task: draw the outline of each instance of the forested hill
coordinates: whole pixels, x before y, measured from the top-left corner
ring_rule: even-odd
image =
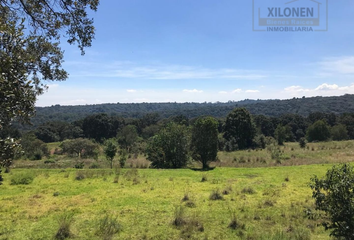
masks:
[[[89,115],[100,113],[105,113],[112,116],[118,116],[134,118],[138,118],[143,116],[148,113],[159,113],[161,118],[167,118],[171,116],[182,114],[189,118],[192,118],[204,115],[208,115],[216,117],[225,117],[230,111],[236,107],[245,107],[253,114],[262,114],[268,116],[279,116],[288,113],[293,113],[305,116],[313,112],[337,113],[335,114],[354,112],[354,95],[347,95],[336,97],[323,97],[301,98],[295,98],[287,100],[255,100],[231,101],[224,103],[219,102],[215,103],[128,103],[104,104],[72,106],[63,106],[57,105],[49,107],[36,107],[37,115],[33,120],[34,126],[49,121],[65,121],[70,122],[81,119]]]

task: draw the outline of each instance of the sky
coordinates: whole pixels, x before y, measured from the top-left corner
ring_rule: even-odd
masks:
[[[170,102],[217,102],[236,101],[246,99],[287,99],[295,97],[328,96],[336,96],[346,94],[354,94],[354,13],[354,1],[348,0],[334,1],[318,0],[321,4],[320,26],[312,29],[322,29],[328,27],[328,31],[253,31],[253,21],[256,29],[265,29],[258,26],[257,9],[261,9],[261,17],[267,17],[267,9],[274,7],[282,9],[293,4],[304,7],[311,7],[315,3],[311,0],[299,0],[286,4],[289,0],[248,0],[101,0],[98,11],[90,14],[95,20],[96,35],[91,47],[86,49],[86,54],[82,57],[77,46],[68,45],[63,38],[61,46],[65,53],[63,66],[70,74],[65,82],[48,82],[49,90],[38,98],[36,106],[67,105],[79,105],[109,103]],[[328,21],[325,17],[325,8],[328,12]]]

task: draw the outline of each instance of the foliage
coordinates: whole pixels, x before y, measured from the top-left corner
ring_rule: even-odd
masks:
[[[127,153],[125,149],[121,149],[120,152],[119,163],[121,168],[124,168],[127,158]]]
[[[95,114],[93,115],[87,116],[83,121],[82,129],[84,134],[86,138],[90,138],[94,139],[99,142],[103,142],[103,139],[107,139],[115,136],[115,134],[111,120],[111,118],[106,114]]]
[[[331,134],[332,140],[339,141],[347,140],[349,138],[347,129],[345,125],[341,124],[337,125],[336,125],[331,128]]]
[[[330,137],[330,131],[329,127],[326,123],[326,122],[322,120],[318,120],[307,129],[307,133],[306,135],[307,139],[309,142],[318,141],[325,141],[329,139]]]
[[[113,166],[113,160],[116,154],[117,150],[117,146],[114,139],[108,139],[107,141],[106,139],[104,146],[105,144],[104,153],[105,155],[107,160],[110,162],[110,166],[112,170]]]
[[[49,151],[47,145],[42,141],[36,138],[36,136],[32,133],[28,133],[22,136],[21,143],[22,149],[26,158],[32,160],[41,160],[43,156],[49,157]]]
[[[181,103],[118,103],[72,106],[63,106],[57,105],[49,107],[36,107],[37,113],[32,121],[35,127],[46,122],[55,120],[73,122],[81,119],[96,113],[105,113],[108,115],[118,115],[127,118],[133,118],[135,119],[144,117],[147,113],[159,113],[159,119],[172,118],[182,114],[190,119],[202,116],[212,116],[218,118],[224,118],[236,107],[244,107],[251,113],[255,115],[263,115],[267,117],[264,123],[259,124],[255,116],[254,119],[257,129],[262,128],[262,133],[266,136],[272,136],[277,125],[280,123],[284,126],[290,124],[292,128],[296,126],[305,133],[305,129],[309,123],[312,124],[312,119],[308,124],[308,120],[303,118],[314,112],[342,114],[354,112],[354,105],[346,103],[354,102],[354,95],[347,94],[343,96],[302,98],[298,98],[286,100],[250,100],[222,102],[210,103],[212,102],[196,103],[191,102]],[[346,114],[346,117],[341,118],[337,121],[346,125],[350,124],[353,126],[352,131],[348,130],[352,134],[350,138],[354,138],[354,127],[353,114]],[[273,117],[279,117],[290,113],[299,117],[287,116],[281,121],[274,121]],[[298,140],[301,136],[296,136],[296,128],[293,132]]]
[[[252,146],[253,141],[256,131],[255,127],[252,121],[250,113],[244,108],[236,108],[228,115],[225,122],[224,131],[224,137],[227,141],[232,142],[236,145],[237,149],[241,149],[240,150],[248,148]]]
[[[157,135],[152,138],[148,145],[147,150],[147,160],[151,161],[151,166],[155,168],[181,168],[186,166],[188,159],[188,139],[186,127],[175,123],[169,123],[166,127],[159,131]]]
[[[23,172],[25,173],[20,173],[16,174],[11,177],[11,185],[27,185],[33,182],[34,178],[34,175],[32,173],[28,172]]]
[[[331,236],[338,238],[353,239],[354,235],[354,174],[353,167],[349,164],[334,165],[332,169],[328,170],[324,178],[320,179],[316,176],[312,177],[310,186],[313,191],[312,197],[315,199],[315,205],[317,210],[325,211],[327,218],[324,219],[323,225],[327,229],[332,229]]]
[[[40,126],[35,130],[35,134],[37,138],[47,143],[52,142],[62,141],[66,139],[71,139],[78,138],[83,136],[83,132],[81,128],[70,123],[63,122],[57,121],[53,121],[55,122],[48,122]]]
[[[117,136],[118,142],[122,148],[125,148],[129,153],[133,145],[137,140],[138,139],[138,135],[136,127],[133,125],[128,125],[124,127],[123,128],[122,130],[118,132]]]
[[[306,140],[303,136],[302,138],[300,138],[299,142],[300,148],[305,148],[306,146]]]
[[[66,140],[61,143],[60,146],[63,150],[63,153],[66,153],[70,155],[79,157],[80,158],[86,158],[91,157],[95,159],[97,159],[99,146],[88,139],[78,138],[79,139]]]
[[[2,168],[8,168],[11,166],[12,162],[15,157],[16,153],[19,151],[20,147],[19,143],[18,143],[11,138],[8,138],[4,139],[0,139],[0,185],[2,184],[3,178],[1,174],[2,172]]]
[[[281,125],[280,123],[275,130],[275,133],[274,134],[277,141],[278,145],[283,145],[286,139],[286,127]]]
[[[34,1],[13,0],[13,1],[0,0],[0,117],[0,131],[5,127],[7,127],[15,120],[28,123],[35,111],[34,106],[36,100],[36,96],[42,93],[47,88],[43,81],[65,80],[68,75],[61,65],[63,61],[63,53],[59,46],[60,39],[62,35],[68,36],[68,42],[71,44],[76,42],[84,54],[84,48],[90,46],[94,35],[93,20],[88,18],[86,8],[96,11],[99,1],[97,0],[90,1],[80,0],[74,2],[61,0],[57,1],[52,0]],[[10,166],[12,161],[10,149],[16,150],[8,145],[8,141],[1,138],[0,148],[2,165]],[[66,30],[65,34],[62,30]],[[10,154],[2,154],[6,152]]]
[[[218,122],[214,118],[210,117],[206,117],[204,118],[200,118],[196,120],[193,126],[192,131],[192,138],[191,143],[192,157],[196,160],[201,162],[203,166],[203,170],[209,168],[209,163],[216,160],[218,149]]]

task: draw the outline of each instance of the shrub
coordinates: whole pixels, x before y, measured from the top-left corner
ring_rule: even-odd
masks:
[[[76,174],[75,180],[81,180],[85,179],[85,174],[81,171],[77,171]]]
[[[96,169],[100,168],[99,164],[97,163],[93,163],[88,167],[91,169]]]
[[[306,146],[306,140],[303,136],[302,138],[300,138],[299,142],[300,148],[305,148]]]
[[[77,162],[74,166],[74,168],[79,169],[83,169],[84,167],[84,162]]]
[[[324,219],[323,224],[327,230],[329,229],[333,229],[330,235],[339,239],[352,239],[354,235],[353,221],[354,209],[354,196],[353,192],[354,184],[354,174],[353,167],[349,164],[340,164],[332,167],[332,169],[328,170],[324,178],[320,179],[316,176],[312,177],[310,186],[313,191],[312,197],[315,199],[315,203],[316,209],[325,212],[327,218]]]
[[[122,227],[120,223],[117,221],[118,217],[110,214],[106,213],[104,217],[101,218],[98,222],[97,226],[96,235],[101,237],[105,240],[107,240],[112,239],[113,235],[118,233],[122,231]]]
[[[43,162],[46,164],[51,164],[55,163],[55,160],[49,159],[48,159]]]
[[[24,173],[20,173],[12,176],[11,181],[11,185],[27,185],[33,182],[34,178],[34,175],[32,173],[26,172]]]
[[[59,228],[57,232],[54,237],[55,239],[60,240],[64,240],[64,239],[72,237],[72,234],[70,230],[71,226],[73,222],[73,218],[74,214],[73,212],[65,212],[65,213],[61,215],[58,219]]]

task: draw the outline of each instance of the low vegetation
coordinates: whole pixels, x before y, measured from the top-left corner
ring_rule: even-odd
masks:
[[[219,167],[207,172],[194,171],[189,169],[171,170],[141,169],[55,169],[14,169],[5,176],[0,195],[0,239],[51,239],[55,236],[70,236],[76,239],[166,239],[253,239],[329,239],[329,232],[325,231],[321,224],[321,220],[315,215],[310,219],[306,213],[309,209],[315,214],[315,204],[309,184],[312,175],[323,176],[332,165],[309,165],[301,166],[263,168],[225,168]],[[28,175],[37,176],[27,185],[11,185],[11,176]],[[79,173],[85,177],[79,181],[75,180]],[[66,213],[76,213],[71,217],[63,214],[64,208]],[[208,181],[200,182],[203,176],[207,176]],[[120,176],[118,182],[114,183],[117,176]],[[228,194],[223,194],[226,189]]]

